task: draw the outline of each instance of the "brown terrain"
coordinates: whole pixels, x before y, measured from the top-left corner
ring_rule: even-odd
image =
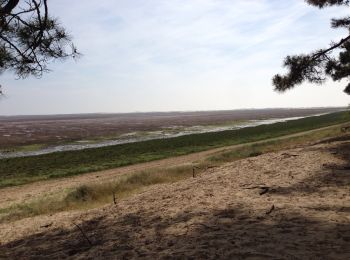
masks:
[[[83,174],[64,178],[35,182],[19,186],[7,187],[0,189],[0,209],[4,208],[16,203],[24,203],[29,202],[44,196],[56,194],[65,190],[79,187],[82,185],[87,185],[99,183],[113,182],[116,178],[145,170],[157,169],[161,168],[174,167],[187,164],[193,164],[218,153],[246,146],[252,144],[264,143],[270,140],[282,140],[313,133],[322,130],[334,128],[334,126],[327,127],[279,137],[250,143],[246,143],[218,148],[181,156],[172,157],[165,159],[153,161],[107,170]]]
[[[174,126],[186,127],[198,125],[213,125],[242,120],[252,120],[306,116],[311,115],[338,111],[343,108],[309,108],[307,109],[269,109],[247,110],[217,111],[191,112],[138,113],[120,114],[90,114],[39,116],[0,116],[0,149],[10,148],[16,146],[36,144],[56,144],[80,140],[107,137],[113,137],[127,133],[141,131],[155,131]]]
[[[172,184],[154,185],[131,197],[118,201],[117,205],[111,204],[98,209],[60,213],[52,215],[34,217],[0,225],[0,257],[11,259],[60,259],[64,258],[85,259],[126,259],[135,258],[158,259],[331,259],[350,259],[350,141],[333,141],[303,146],[280,152],[267,154],[226,164],[221,167],[211,169],[196,177]]]

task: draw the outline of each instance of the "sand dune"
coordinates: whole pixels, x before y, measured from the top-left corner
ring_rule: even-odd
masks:
[[[102,208],[83,212],[69,212],[48,216],[41,216],[1,225],[0,257],[16,259],[23,258],[36,259],[40,258],[51,259],[69,257],[79,259],[121,259],[140,258],[157,259],[161,258],[200,259],[350,259],[350,142],[343,141],[303,147],[277,153],[272,153],[227,164],[219,168],[211,169],[196,178],[183,181],[174,184],[153,186],[134,196],[119,202],[117,206],[112,204]],[[82,233],[73,223],[77,224],[83,231],[87,238]]]

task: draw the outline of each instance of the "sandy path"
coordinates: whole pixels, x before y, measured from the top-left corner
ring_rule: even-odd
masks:
[[[247,145],[255,143],[260,143],[272,140],[280,140],[300,136],[324,129],[328,129],[338,127],[342,125],[337,125],[313,130],[275,138],[249,143],[218,148],[196,153],[159,160],[143,163],[107,170],[83,174],[70,177],[37,182],[24,185],[0,189],[0,209],[9,206],[10,204],[22,202],[48,194],[54,194],[63,190],[79,186],[85,184],[111,181],[121,175],[132,173],[136,171],[144,170],[161,167],[170,167],[183,164],[193,163],[218,152],[234,148],[238,148]]]
[[[129,259],[133,258],[154,259],[336,259],[350,259],[350,142],[336,142],[331,144],[323,144],[293,149],[276,153],[271,153],[227,164],[219,168],[212,169],[195,178],[185,180],[174,184],[156,185],[148,188],[143,192],[119,202],[117,207],[111,205],[81,213],[77,212],[60,213],[53,216],[41,216],[0,225],[0,256],[13,259],[45,257],[51,259],[73,258],[78,259]],[[91,247],[73,223],[78,223],[90,240]],[[263,195],[260,186],[266,186],[270,188]]]

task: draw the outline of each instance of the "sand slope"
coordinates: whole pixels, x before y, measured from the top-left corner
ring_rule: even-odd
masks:
[[[16,259],[22,258],[43,259],[67,258],[84,259],[121,259],[140,258],[157,259],[161,258],[198,259],[350,259],[350,142],[335,142],[328,144],[320,144],[276,153],[272,153],[228,164],[222,167],[209,170],[200,176],[174,184],[154,186],[137,195],[119,202],[116,207],[112,204],[103,208],[80,213],[62,213],[51,216],[41,216],[0,226],[1,234],[0,257]],[[78,224],[89,239],[92,245],[87,240],[73,223]]]

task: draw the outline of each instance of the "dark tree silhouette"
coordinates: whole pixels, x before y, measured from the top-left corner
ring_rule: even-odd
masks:
[[[342,79],[349,79],[350,75],[350,16],[332,20],[330,25],[334,28],[346,28],[349,33],[344,38],[337,42],[333,42],[328,48],[317,50],[311,53],[291,56],[287,56],[284,61],[284,67],[286,67],[288,71],[285,75],[280,75],[278,74],[273,77],[273,85],[275,86],[275,90],[283,92],[306,81],[313,83],[321,84],[325,82],[327,76],[331,77],[334,81],[338,81]],[[324,8],[330,6],[345,6],[349,7],[350,0],[305,0],[309,4],[320,8]],[[345,93],[350,94],[350,84],[349,82],[344,91]]]
[[[57,20],[49,15],[47,0],[0,0],[0,73],[10,69],[19,77],[24,78],[30,75],[40,77],[43,73],[48,71],[47,64],[51,61],[57,59],[64,59],[70,57],[76,57],[78,53],[65,29],[61,26]]]

